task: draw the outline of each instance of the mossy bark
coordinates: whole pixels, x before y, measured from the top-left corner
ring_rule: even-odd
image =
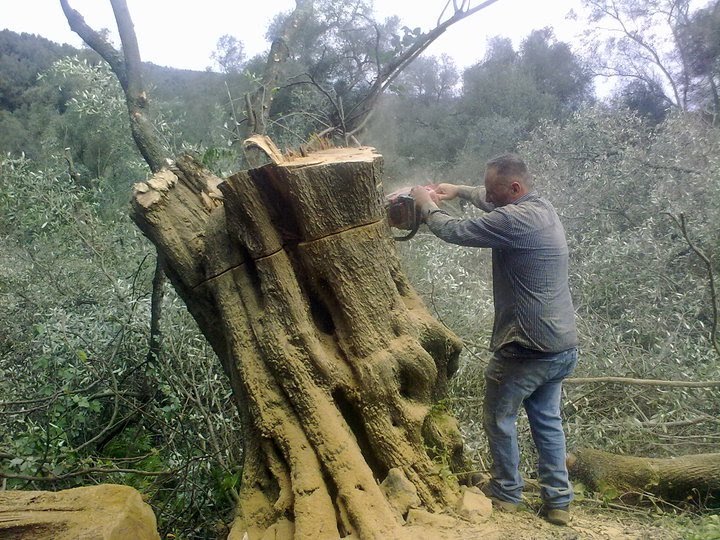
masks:
[[[390,469],[399,468],[414,485],[424,506],[434,512],[454,503],[459,492],[428,454],[426,436],[455,425],[430,414],[433,403],[444,396],[448,380],[454,371],[461,344],[457,337],[431,317],[402,272],[384,216],[381,190],[382,158],[370,148],[331,149],[241,172],[221,182],[188,158],[179,159],[173,169],[159,172],[149,182],[135,185],[132,216],[166,260],[168,275],[219,357],[229,377],[247,433],[239,509],[232,535],[253,538],[337,538],[354,533],[363,538],[399,538],[399,521],[378,486]],[[458,454],[459,437],[446,434],[430,442],[437,452],[438,440],[453,442],[446,454]]]
[[[618,455],[592,449],[579,449],[568,456],[569,471],[573,479],[581,481],[589,488],[600,492],[613,493],[626,500],[639,498],[648,493],[670,502],[683,502],[694,501],[705,505],[720,506],[720,454],[701,454],[662,459]]]

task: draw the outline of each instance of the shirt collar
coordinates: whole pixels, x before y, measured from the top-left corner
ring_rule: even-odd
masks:
[[[510,204],[519,204],[526,201],[535,199],[539,198],[539,195],[536,190],[532,190],[514,201]]]

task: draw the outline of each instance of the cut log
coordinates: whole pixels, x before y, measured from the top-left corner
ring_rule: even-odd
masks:
[[[0,491],[0,538],[18,540],[76,540],[82,538],[102,540],[159,540],[155,516],[151,508],[143,501],[139,492],[127,486],[105,484],[97,486],[70,489],[57,492],[39,491]]]
[[[709,506],[720,506],[720,457],[719,453],[690,455],[666,459],[648,458],[617,455],[593,449],[582,449],[568,455],[568,467],[572,478],[583,483],[589,488],[597,492],[616,494],[624,500],[631,500],[648,493],[670,502],[685,502],[692,501]]]
[[[430,315],[402,272],[384,215],[381,190],[382,158],[370,148],[327,149],[304,157],[281,159],[257,169],[241,172],[221,183],[187,157],[179,159],[176,166],[135,187],[133,217],[166,260],[169,277],[219,357],[229,377],[247,435],[238,515],[230,538],[258,538],[283,530],[283,537],[327,539],[356,534],[362,538],[400,538],[398,517],[378,486],[391,469],[399,469],[415,487],[422,506],[433,512],[453,505],[460,493],[457,484],[441,471],[426,449],[442,452],[441,444],[452,444],[446,455],[457,456],[460,437],[447,433],[457,426],[432,404],[444,396],[460,351],[461,341]]]

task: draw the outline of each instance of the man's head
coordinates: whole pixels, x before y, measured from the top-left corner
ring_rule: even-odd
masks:
[[[485,176],[486,201],[498,207],[502,207],[515,201],[532,190],[532,179],[523,160],[517,154],[506,154],[497,157],[487,162]]]

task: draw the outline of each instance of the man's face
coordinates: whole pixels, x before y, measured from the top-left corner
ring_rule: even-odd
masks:
[[[485,198],[487,203],[491,203],[496,207],[501,207],[510,203],[516,198],[516,194],[512,184],[509,184],[498,177],[497,172],[494,168],[487,168],[484,181],[485,183],[486,194]]]

